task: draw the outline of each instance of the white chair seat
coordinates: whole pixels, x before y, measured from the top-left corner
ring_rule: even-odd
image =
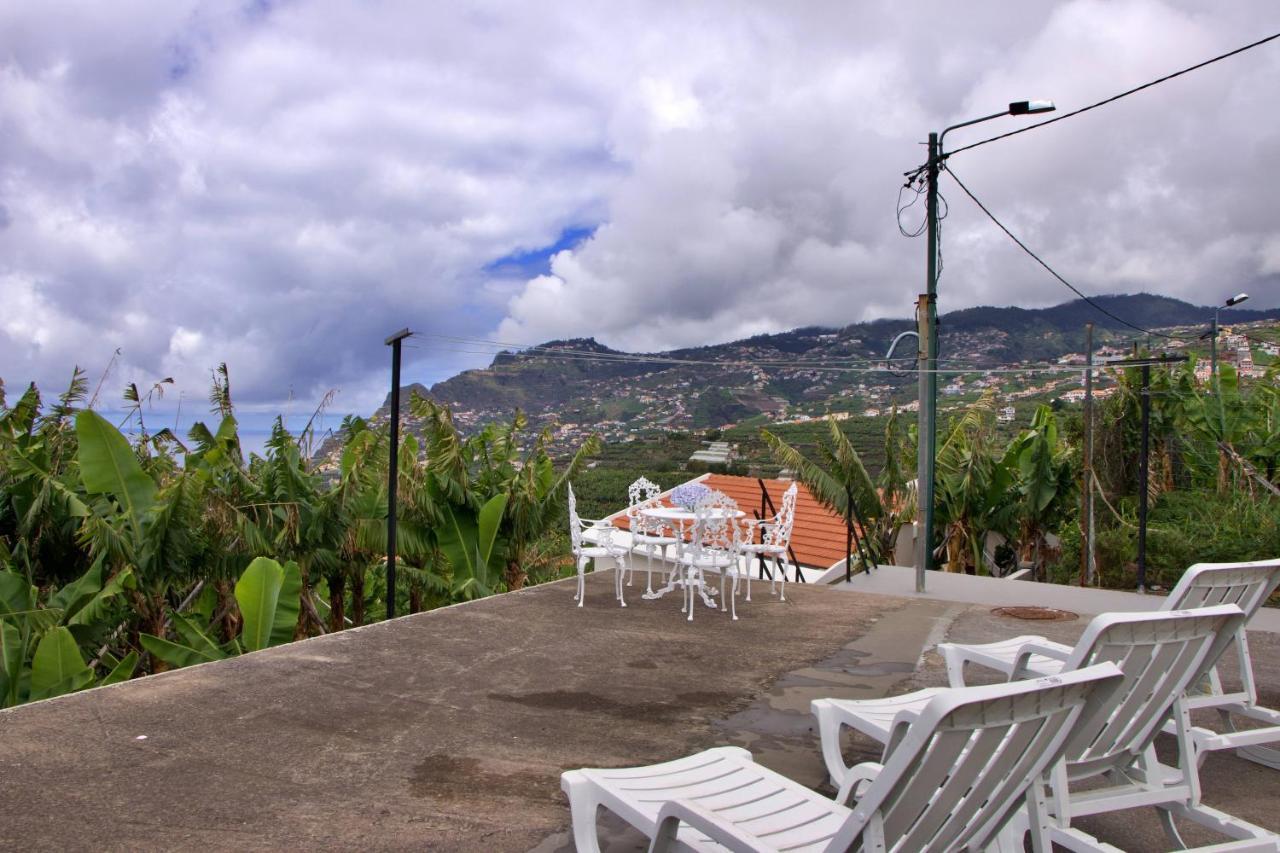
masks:
[[[615,547],[595,546],[584,546],[578,552],[580,556],[589,558],[610,557],[615,557],[623,553],[623,549]]]
[[[740,551],[763,554],[775,554],[779,555],[784,554],[787,550],[787,546],[753,543],[740,545]]]
[[[675,799],[694,800],[727,821],[759,838],[786,831],[787,850],[822,850],[848,819],[851,810],[754,762],[748,751],[734,747],[719,747],[677,760],[645,767],[616,769],[584,769],[573,772],[594,787],[594,793],[601,804],[651,837],[657,832],[659,811],[665,802]],[[694,851],[725,851],[724,846],[686,824],[679,829],[677,843]]]
[[[661,536],[639,533],[632,533],[632,543],[638,545],[668,545],[675,544],[678,540],[672,536]]]

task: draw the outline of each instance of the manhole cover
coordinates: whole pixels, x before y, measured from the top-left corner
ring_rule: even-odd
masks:
[[[994,614],[1023,620],[1046,621],[1068,621],[1078,618],[1078,614],[1068,611],[1058,609],[1032,606],[1015,606],[1011,607],[999,607],[992,610]]]

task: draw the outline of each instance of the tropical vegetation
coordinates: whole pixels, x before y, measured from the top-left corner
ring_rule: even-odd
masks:
[[[388,429],[360,418],[347,418],[341,426],[342,453],[335,471],[321,471],[304,451],[314,437],[315,418],[295,437],[277,419],[262,454],[244,454],[226,367],[215,372],[210,396],[212,423],[197,422],[183,439],[167,429],[150,432],[145,419],[148,402],[169,380],[141,394],[132,384],[125,390],[130,437],[96,410],[81,371],[51,405],[33,384],[10,404],[0,383],[0,708],[175,667],[224,658],[385,618]],[[429,425],[423,440],[409,434],[402,441],[398,474],[397,611],[412,612],[520,587],[557,576],[564,568],[562,523],[564,484],[600,446],[592,437],[558,468],[548,453],[549,433],[530,434],[523,414],[464,438],[446,408],[416,397],[410,405]]]

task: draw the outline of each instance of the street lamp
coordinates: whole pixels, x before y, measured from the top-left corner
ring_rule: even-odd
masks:
[[[1213,323],[1209,335],[1211,342],[1211,374],[1210,378],[1211,386],[1216,382],[1217,372],[1217,361],[1216,344],[1219,327],[1219,311],[1225,307],[1232,307],[1246,301],[1249,297],[1247,293],[1240,293],[1226,300],[1223,305],[1215,307]]]
[[[927,180],[927,292],[920,296],[917,307],[917,317],[920,345],[919,362],[918,461],[917,468],[919,523],[916,547],[916,592],[925,592],[926,572],[933,568],[932,531],[933,527],[936,433],[936,371],[938,348],[936,314],[937,260],[938,256],[938,203],[937,182],[941,165],[946,156],[942,149],[943,140],[949,131],[1009,115],[1031,115],[1053,111],[1055,107],[1051,100],[1030,100],[1010,103],[1003,111],[947,127],[942,132],[929,134],[928,160],[925,169]]]

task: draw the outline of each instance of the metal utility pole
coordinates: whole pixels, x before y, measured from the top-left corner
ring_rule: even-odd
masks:
[[[938,133],[929,133],[927,179],[927,248],[926,293],[919,298],[917,313],[919,342],[918,411],[918,461],[917,470],[918,510],[918,525],[916,548],[916,592],[925,593],[927,572],[934,567],[932,540],[934,509],[936,406],[936,375],[937,351],[936,306],[938,232],[938,201],[937,186],[940,148]]]
[[[1093,454],[1093,338],[1094,324],[1089,322],[1086,326],[1086,365],[1085,378],[1083,462],[1081,520],[1082,544],[1082,568],[1080,580],[1081,586],[1092,585],[1095,579],[1094,523],[1093,482],[1092,460]]]
[[[949,126],[940,133],[930,133],[928,140],[928,160],[924,168],[926,181],[927,253],[926,292],[919,297],[917,312],[919,346],[918,365],[919,369],[918,456],[917,467],[918,523],[916,550],[916,592],[925,592],[926,574],[934,565],[932,542],[934,511],[936,432],[936,373],[938,353],[936,302],[938,266],[938,178],[944,156],[943,147],[946,134],[950,131],[1009,115],[1020,116],[1050,112],[1056,108],[1050,100],[1029,100],[1010,103],[1004,111]]]
[[[402,341],[412,333],[407,327],[386,338],[385,344],[392,347],[392,361],[390,415],[390,449],[388,479],[387,546],[387,570],[386,619],[395,618],[396,603],[397,527],[398,460],[400,413],[400,377]]]

